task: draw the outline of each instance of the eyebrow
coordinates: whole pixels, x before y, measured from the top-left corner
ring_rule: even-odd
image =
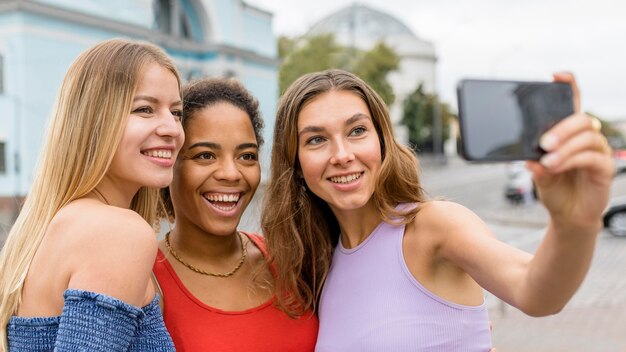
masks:
[[[159,100],[154,97],[145,95],[138,95],[134,97],[133,102],[140,101],[138,100],[143,100],[148,101],[155,104],[159,102]],[[171,104],[172,106],[175,105],[182,105],[182,100],[178,100]]]
[[[220,150],[223,148],[220,144],[212,142],[199,142],[190,146],[188,149],[191,149],[201,147],[205,147],[207,148]],[[236,150],[241,150],[250,148],[259,149],[258,145],[255,143],[242,143],[236,147]]]
[[[350,125],[362,119],[369,119],[371,118],[367,115],[362,113],[357,113],[355,114],[345,121],[344,125]],[[298,132],[298,136],[299,136],[305,133],[310,132],[316,133],[317,132],[323,132],[325,129],[321,127],[317,126],[307,126],[302,129],[302,130]]]

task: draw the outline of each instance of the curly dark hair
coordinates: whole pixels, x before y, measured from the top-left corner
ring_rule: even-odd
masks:
[[[236,106],[247,113],[251,121],[255,134],[258,145],[260,146],[264,143],[262,132],[264,125],[259,109],[259,102],[244,86],[240,81],[232,78],[206,78],[191,82],[185,85],[182,92],[183,98],[183,117],[182,121],[183,127],[186,131],[187,121],[193,118],[194,114],[198,111],[221,102],[226,102]]]
[[[188,121],[194,118],[195,114],[199,111],[207,107],[220,103],[229,103],[239,108],[247,114],[250,119],[255,135],[257,143],[260,147],[264,142],[262,134],[264,123],[259,110],[259,102],[244,86],[241,82],[233,78],[205,78],[187,83],[183,88],[182,92],[183,100],[183,111],[182,126],[185,132],[187,131]],[[163,211],[158,212],[161,218],[166,218],[173,222],[174,218],[174,211],[170,196],[169,187],[161,188],[161,198]]]

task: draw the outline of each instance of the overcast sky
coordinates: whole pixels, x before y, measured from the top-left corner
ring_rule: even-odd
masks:
[[[566,70],[574,72],[581,88],[583,108],[609,119],[626,118],[626,1],[616,0],[429,0],[367,0],[358,2],[394,16],[406,24],[420,38],[434,43],[438,59],[437,68],[437,88],[443,100],[454,104],[456,82],[464,77],[536,80],[550,80],[552,72]],[[305,33],[310,26],[324,17],[354,2],[350,0],[325,0],[305,1],[283,0],[244,0],[250,4],[274,13],[273,29],[276,34],[293,36]]]

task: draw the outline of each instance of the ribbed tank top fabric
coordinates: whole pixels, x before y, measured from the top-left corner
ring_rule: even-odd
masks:
[[[433,294],[418,282],[409,270],[404,260],[402,248],[405,227],[381,222],[364,242],[351,249],[344,248],[340,240],[334,252],[331,267],[322,292],[319,310],[320,327],[315,351],[321,352],[340,351],[344,352],[391,351],[466,352],[489,351],[491,347],[491,338],[488,315],[485,303],[479,306],[466,306],[447,301]]]
[[[159,250],[153,269],[164,296],[164,320],[177,351],[219,351],[223,352],[238,351],[263,352],[298,351],[313,351],[318,331],[318,319],[310,312],[297,319],[293,319],[275,306],[273,298],[258,306],[240,311],[227,311],[204,304],[187,289],[161,251]],[[267,253],[262,236],[243,232],[261,251],[266,257]]]

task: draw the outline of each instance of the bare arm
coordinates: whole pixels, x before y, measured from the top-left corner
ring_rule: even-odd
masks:
[[[543,240],[534,257],[528,254],[504,244],[485,234],[491,234],[487,226],[468,210],[455,205],[446,205],[447,211],[453,213],[455,220],[447,223],[440,219],[439,231],[446,234],[440,253],[444,257],[460,267],[474,278],[479,284],[505,301],[534,316],[552,314],[560,311],[581,284],[590,265],[597,235],[601,227],[601,215],[607,204],[614,167],[610,151],[603,136],[594,129],[590,117],[577,113],[559,123],[542,137],[542,146],[548,152],[540,162],[529,162],[528,167],[532,172],[540,197],[550,214],[550,222]],[[571,83],[577,95],[577,91],[572,75],[564,74],[554,76],[557,80]]]

